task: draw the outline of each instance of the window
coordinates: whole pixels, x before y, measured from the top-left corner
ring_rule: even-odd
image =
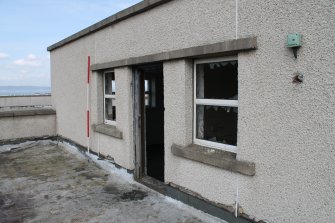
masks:
[[[225,58],[227,59],[203,60],[195,61],[194,66],[194,139],[194,143],[205,146],[221,149],[232,152],[236,152],[237,138],[237,125],[238,103],[238,62],[236,58]]]
[[[115,125],[116,123],[116,113],[115,100],[116,102],[115,93],[115,89],[116,91],[115,84],[115,76],[114,71],[107,71],[105,72],[104,73],[104,120],[105,123]]]

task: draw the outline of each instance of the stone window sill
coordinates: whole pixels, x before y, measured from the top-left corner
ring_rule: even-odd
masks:
[[[109,136],[120,139],[124,138],[123,137],[123,133],[114,126],[105,124],[96,124],[94,125],[93,126],[93,130],[96,132]]]
[[[255,176],[255,163],[246,161],[241,161],[236,159],[236,154],[220,150],[202,146],[193,144],[184,147],[179,145],[173,144],[171,148],[172,153],[176,156],[184,158],[203,163],[209,165],[228,170],[234,172],[249,176]]]

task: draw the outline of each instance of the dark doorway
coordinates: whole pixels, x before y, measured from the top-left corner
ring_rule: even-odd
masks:
[[[140,116],[142,120],[143,129],[141,127],[142,140],[141,147],[143,147],[141,152],[142,156],[141,164],[145,167],[141,168],[143,172],[142,176],[149,176],[161,181],[164,181],[164,103],[163,68],[162,64],[152,64],[150,65],[145,65],[136,67],[137,71],[136,73],[140,76],[139,80],[140,90],[141,112]]]

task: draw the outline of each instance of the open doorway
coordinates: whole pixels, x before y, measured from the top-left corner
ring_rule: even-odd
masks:
[[[135,127],[135,138],[139,138],[136,141],[137,169],[140,173],[136,174],[138,178],[142,178],[144,176],[148,176],[164,182],[164,97],[163,74],[163,68],[162,64],[151,64],[136,67],[134,75],[135,92],[135,101],[138,100],[137,105],[135,104]]]

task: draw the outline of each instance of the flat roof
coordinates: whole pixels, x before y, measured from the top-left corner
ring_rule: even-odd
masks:
[[[47,50],[50,51],[54,50],[63,46],[69,43],[98,31],[106,27],[124,20],[136,15],[147,11],[153,8],[171,1],[173,0],[144,0],[140,2],[111,16],[104,19],[68,37],[48,47]]]

